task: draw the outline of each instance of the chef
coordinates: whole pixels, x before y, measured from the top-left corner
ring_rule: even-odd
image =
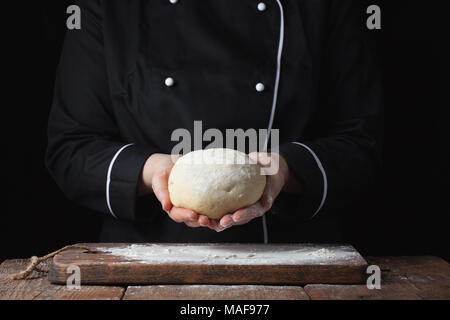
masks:
[[[362,10],[355,1],[343,0],[84,0],[78,2],[82,15],[81,30],[68,31],[57,73],[54,100],[49,121],[49,134],[46,164],[55,180],[68,198],[103,215],[101,242],[293,242],[339,239],[337,223],[339,210],[358,198],[369,186],[379,167],[378,136],[381,110],[379,74],[363,33]],[[279,130],[279,172],[270,177],[270,186],[259,203],[226,216],[218,222],[184,208],[176,208],[171,204],[167,188],[167,179],[173,165],[170,154],[175,142],[170,139],[175,129],[183,128],[192,132],[195,121],[201,121],[204,129],[215,128],[223,132],[230,128]],[[272,160],[271,150],[260,150],[263,156]]]

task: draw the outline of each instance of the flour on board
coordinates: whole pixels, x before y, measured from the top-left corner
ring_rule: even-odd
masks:
[[[315,245],[310,245],[306,244],[301,246],[285,245],[252,245],[238,244],[220,245],[210,244],[198,245],[194,244],[187,246],[180,245],[137,244],[113,247],[109,248],[105,247],[100,247],[96,249],[115,256],[121,257],[123,261],[118,263],[129,263],[134,262],[146,264],[192,264],[259,265],[322,264],[328,264],[343,260],[347,261],[359,257],[357,253],[347,246],[340,246],[338,245],[325,248]]]

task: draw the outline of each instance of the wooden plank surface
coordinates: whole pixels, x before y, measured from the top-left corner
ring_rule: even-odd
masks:
[[[81,284],[135,285],[152,284],[258,284],[293,285],[319,283],[348,284],[363,283],[365,279],[366,262],[351,245],[328,245],[294,244],[290,245],[232,244],[144,244],[140,245],[122,244],[81,244],[90,248],[94,253],[79,249],[72,249],[61,253],[54,257],[49,276],[51,283],[66,283],[68,267],[75,265],[81,268]]]
[[[25,269],[29,262],[28,260],[6,260],[0,266],[0,300],[120,300],[124,294],[125,288],[119,287],[93,286],[82,286],[79,290],[75,289],[69,289],[68,287],[60,285],[59,286],[53,285],[48,281],[46,273],[33,273],[27,280],[10,280],[9,275],[17,273]],[[41,264],[42,269],[48,269],[48,264]]]
[[[330,299],[341,300],[393,300],[443,299],[447,300],[450,299],[450,266],[447,262],[440,258],[434,257],[388,257],[378,258],[374,257],[368,259],[370,265],[378,265],[382,271],[381,290],[369,290],[366,285],[353,285],[349,286],[337,285],[306,285],[305,290],[310,297],[315,300],[326,300]]]
[[[125,293],[125,288],[114,286],[82,286],[81,290],[70,290],[64,286],[50,284],[46,278],[46,274],[33,273],[29,279],[17,281],[10,280],[8,275],[22,271],[26,266],[29,260],[7,260],[0,265],[0,300],[39,300],[52,299],[59,300],[122,299],[134,300],[147,299],[194,299],[205,300],[209,299],[240,300],[245,298],[258,300],[271,299],[301,299],[309,297],[314,300],[321,299],[431,299],[450,299],[450,276],[449,263],[437,257],[384,257],[382,258],[368,258],[369,264],[379,265],[382,270],[382,290],[368,290],[365,285],[307,285],[304,292],[299,286],[205,286],[196,285],[172,286],[156,286],[128,287]],[[43,269],[49,267],[44,264]]]
[[[164,285],[157,286],[132,286],[128,287],[123,300],[309,300],[308,296],[305,292],[302,287],[292,286],[232,285]]]

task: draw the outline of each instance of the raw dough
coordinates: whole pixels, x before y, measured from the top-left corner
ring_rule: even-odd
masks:
[[[187,154],[176,162],[170,174],[168,187],[171,201],[174,206],[189,209],[213,219],[219,219],[227,214],[256,203],[261,197],[264,191],[266,183],[266,176],[261,174],[261,169],[259,165],[245,154],[231,149],[208,149],[195,151]]]

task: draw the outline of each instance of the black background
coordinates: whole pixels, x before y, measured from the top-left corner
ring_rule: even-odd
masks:
[[[385,91],[385,116],[383,170],[376,193],[357,214],[346,222],[346,238],[365,255],[438,255],[449,260],[447,218],[450,210],[446,204],[449,190],[449,173],[448,142],[443,140],[448,132],[447,118],[441,113],[440,62],[440,11],[436,1],[368,1],[382,8],[382,30],[366,32],[377,44],[384,73]],[[79,242],[95,242],[99,224],[99,217],[67,201],[50,177],[43,164],[46,141],[47,118],[51,103],[54,78],[65,30],[66,8],[72,1],[43,1],[14,1],[14,5],[2,3],[2,53],[7,55],[2,60],[2,124],[1,179],[3,187],[0,220],[0,260],[41,255],[67,244]]]

